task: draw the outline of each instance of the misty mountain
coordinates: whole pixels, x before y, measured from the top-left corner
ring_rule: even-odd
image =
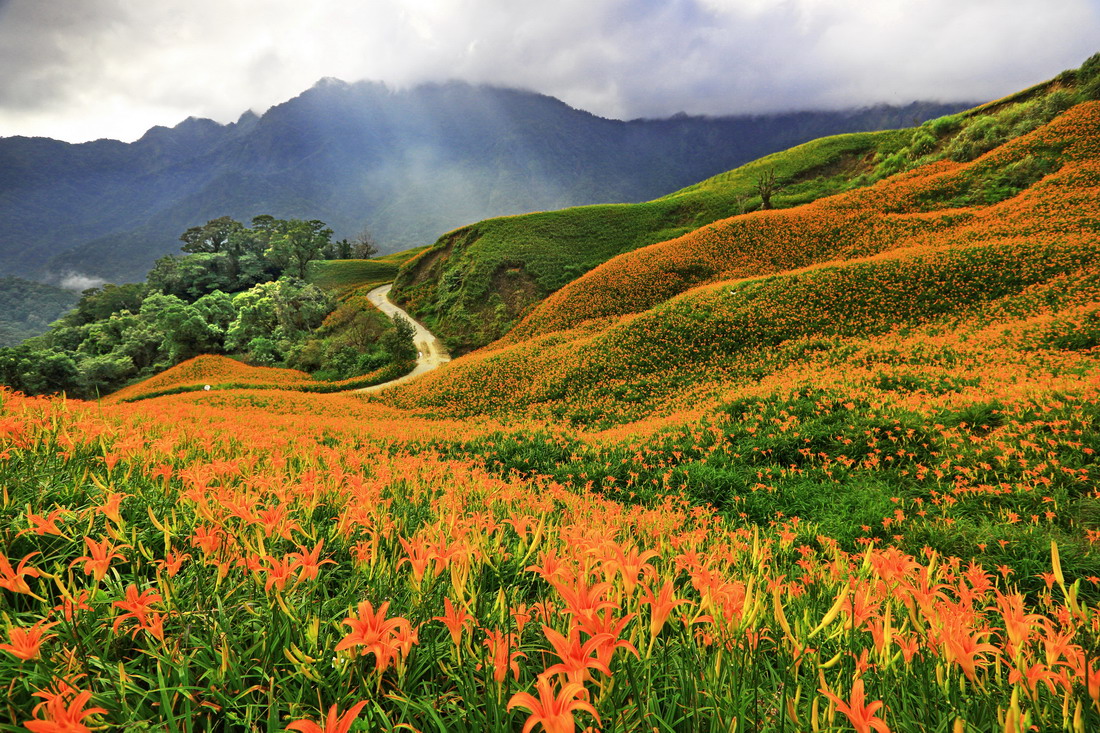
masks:
[[[74,291],[12,277],[0,277],[0,347],[13,346],[28,338],[45,332],[50,324],[75,306],[80,296]]]
[[[381,84],[325,81],[260,116],[248,112],[232,125],[191,118],[172,128],[155,127],[134,143],[103,140],[76,145],[43,138],[0,138],[0,272],[52,282],[72,273],[120,282],[141,279],[156,257],[179,250],[178,236],[189,227],[223,215],[246,221],[263,212],[282,218],[322,219],[344,238],[369,227],[386,252],[429,243],[446,231],[483,218],[599,202],[633,202],[654,198],[766,154],[828,134],[907,126],[969,106],[922,103],[836,112],[801,112],[762,116],[709,118],[680,115],[665,120],[605,120],[542,94],[453,82],[394,91]]]

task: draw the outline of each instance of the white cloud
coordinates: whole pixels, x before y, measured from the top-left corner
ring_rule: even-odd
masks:
[[[1078,64],[1096,50],[1100,31],[1100,0],[647,0],[373,0],[367,4],[342,0],[82,0],[78,4],[53,0],[0,0],[0,135],[37,134],[75,140],[106,136],[133,139],[154,124],[173,124],[193,114],[229,122],[249,107],[261,110],[297,94],[321,77],[380,80],[396,86],[451,79],[533,88],[604,116],[661,116],[681,111],[714,114],[857,105],[886,101],[988,99],[1030,84]]]
[[[99,287],[105,284],[106,280],[102,278],[90,276],[74,272],[68,272],[59,280],[59,287],[67,290],[82,291],[90,288]]]

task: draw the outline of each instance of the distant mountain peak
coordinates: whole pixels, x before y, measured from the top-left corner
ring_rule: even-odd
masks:
[[[253,109],[249,109],[242,113],[238,119],[236,124],[241,124],[251,122],[259,119],[260,117]]]
[[[336,77],[327,76],[319,79],[311,88],[315,89],[320,88],[346,88],[351,86],[349,83]]]

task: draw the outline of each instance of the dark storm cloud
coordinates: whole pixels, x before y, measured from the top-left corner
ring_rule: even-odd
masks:
[[[172,124],[191,114],[229,121],[248,108],[263,109],[300,92],[321,77],[381,80],[396,86],[449,79],[525,87],[557,96],[575,106],[613,117],[662,116],[681,111],[714,114],[848,106],[919,99],[976,100],[992,98],[1047,78],[1100,50],[1100,0],[555,0],[373,0],[369,2],[277,0],[12,0],[0,6],[0,134],[44,134],[71,140],[107,135],[132,139],[153,124]]]

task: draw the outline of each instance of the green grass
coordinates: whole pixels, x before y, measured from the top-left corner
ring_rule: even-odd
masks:
[[[369,259],[331,260],[321,260],[310,263],[308,277],[308,281],[324,289],[341,293],[352,288],[359,289],[365,285],[392,281],[402,265],[428,248],[424,246],[401,251]]]
[[[395,263],[372,260],[330,260],[311,263],[308,281],[326,290],[341,290],[361,286],[365,283],[384,282],[391,280],[396,275],[398,267]]]

